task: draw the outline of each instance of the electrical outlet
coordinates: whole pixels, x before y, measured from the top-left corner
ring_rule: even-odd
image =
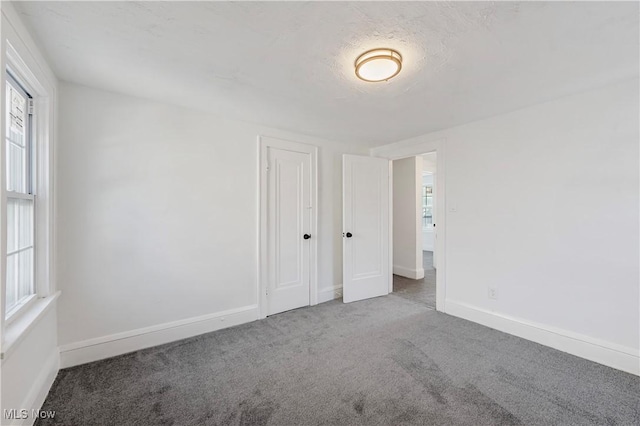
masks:
[[[497,288],[491,287],[489,287],[488,290],[488,295],[489,299],[496,300],[498,299],[498,292]]]

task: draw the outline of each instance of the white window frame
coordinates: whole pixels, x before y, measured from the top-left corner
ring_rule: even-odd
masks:
[[[32,40],[21,37],[25,30],[21,27],[18,19],[10,19],[12,10],[2,8],[2,39],[0,43],[1,97],[0,102],[6,102],[6,69],[26,89],[33,99],[32,134],[33,161],[32,166],[34,171],[31,191],[37,195],[37,208],[34,208],[34,283],[35,295],[8,319],[6,315],[7,218],[6,159],[6,138],[0,148],[0,313],[0,358],[5,359],[16,345],[53,304],[61,292],[56,291],[53,253],[54,241],[54,203],[53,196],[54,172],[53,161],[55,129],[56,86],[57,80],[46,64],[45,60],[34,47]],[[6,117],[0,113],[0,133],[6,134]]]
[[[421,181],[421,222],[423,231],[433,232],[433,225],[435,222],[434,218],[435,212],[434,204],[435,202],[435,181],[429,185],[425,185],[422,178]],[[432,201],[432,224],[425,226],[424,223],[424,218],[422,212],[424,207],[423,200],[425,196],[424,193],[424,188],[431,185],[432,189],[432,193],[431,197]],[[423,173],[423,178],[427,174],[427,173]],[[428,175],[433,175],[429,172]]]
[[[37,233],[35,216],[37,209],[37,203],[35,193],[35,184],[37,177],[37,170],[35,166],[37,157],[37,151],[34,147],[35,108],[33,111],[31,106],[33,99],[29,88],[26,88],[24,83],[15,76],[8,67],[5,71],[5,83],[9,83],[12,87],[23,95],[26,101],[27,115],[27,121],[25,125],[26,142],[25,140],[27,171],[27,176],[26,189],[25,193],[6,190],[6,197],[16,199],[26,199],[33,202],[32,235],[32,242],[29,248],[33,248],[33,293],[19,303],[10,310],[5,312],[5,319],[7,324],[10,324],[36,302],[39,293],[35,275],[37,256],[36,237]],[[6,156],[6,133],[3,147]],[[6,167],[6,162],[2,164]],[[8,211],[5,208],[4,213]],[[23,248],[18,251],[26,249],[27,248]]]

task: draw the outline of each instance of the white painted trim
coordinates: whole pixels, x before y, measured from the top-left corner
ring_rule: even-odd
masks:
[[[330,301],[336,299],[342,299],[342,284],[331,287],[321,288],[318,293],[318,303],[322,303]]]
[[[54,294],[45,298],[36,299],[31,306],[10,324],[5,327],[4,340],[0,357],[3,363],[8,359],[18,345],[29,333],[40,320],[55,304],[54,303],[61,293],[60,290]]]
[[[37,199],[35,219],[35,239],[36,253],[35,268],[36,288],[39,299],[34,302],[9,325],[5,320],[4,303],[0,303],[0,345],[3,352],[3,363],[22,344],[32,344],[22,340],[36,338],[31,333],[34,326],[43,320],[46,313],[56,308],[55,300],[60,294],[56,292],[54,262],[55,245],[54,188],[55,183],[54,150],[56,141],[57,93],[57,79],[13,6],[10,2],[2,2],[1,8],[0,57],[0,73],[2,82],[0,92],[0,104],[4,105],[6,94],[4,81],[5,69],[9,66],[23,84],[27,85],[34,100],[34,137],[36,169],[35,191]],[[45,357],[51,351],[47,359],[40,365],[29,366],[38,369],[36,379],[25,386],[28,390],[26,395],[14,395],[18,399],[22,398],[21,409],[27,409],[30,415],[32,409],[40,409],[59,370],[59,350],[55,347],[43,349]],[[6,271],[6,189],[5,174],[0,172],[0,271]],[[0,301],[5,300],[6,276],[3,272],[0,276]],[[10,423],[29,425],[34,424],[35,418],[30,417]],[[6,125],[4,115],[0,113],[0,133],[4,134]],[[12,383],[6,383],[3,376],[2,389],[12,391]],[[0,164],[5,164],[5,150],[0,148]],[[12,361],[21,363],[20,358]]]
[[[60,367],[64,368],[95,361],[151,347],[168,343],[206,333],[258,320],[258,308],[256,304],[244,307],[152,326],[120,333],[95,338],[60,346]]]
[[[11,425],[20,426],[27,425],[32,426],[35,422],[36,418],[32,416],[32,410],[40,410],[54,382],[59,370],[60,355],[57,350],[51,353],[40,370],[40,373],[28,392],[19,409],[26,409],[29,416],[25,419],[18,419],[1,424],[5,425]]]
[[[16,305],[10,310],[6,312],[5,327],[5,331],[15,321],[30,310],[38,299],[37,294],[32,294],[23,299]],[[33,246],[18,250],[17,252],[23,251],[32,248]]]
[[[258,135],[257,139],[259,156],[258,165],[259,187],[258,234],[258,282],[257,286],[258,316],[261,320],[267,316],[267,297],[266,292],[268,280],[267,213],[268,176],[267,149],[270,147],[284,149],[309,154],[311,167],[311,192],[310,196],[312,204],[310,224],[311,229],[310,250],[310,306],[320,303],[317,280],[318,272],[318,212],[319,208],[318,201],[318,147],[316,146],[282,139],[265,135]]]
[[[418,269],[414,269],[408,268],[398,265],[393,265],[393,274],[401,276],[412,279],[417,280],[424,278],[424,269],[422,268]]]
[[[13,6],[8,2],[3,2],[1,10],[2,26],[0,45],[0,72],[3,82],[0,92],[2,106],[6,95],[4,80],[4,71],[8,66],[19,80],[28,87],[30,94],[34,100],[34,120],[35,132],[34,137],[36,168],[35,190],[36,194],[35,235],[35,265],[36,293],[41,299],[56,292],[54,264],[54,202],[53,198],[54,184],[53,154],[56,136],[57,80]],[[6,215],[0,215],[0,270],[6,270]],[[6,185],[4,172],[0,176],[0,212],[6,212]],[[8,328],[5,320],[4,303],[0,307],[0,336],[4,336]],[[5,299],[5,274],[0,274],[0,301]],[[4,115],[0,119],[0,133],[4,134],[6,125]],[[0,165],[5,163],[4,149],[0,149]],[[1,343],[5,352],[4,337]]]
[[[435,151],[445,143],[446,139],[441,137],[432,139],[427,135],[422,135],[422,136],[372,148],[370,151],[371,156],[386,158],[392,160],[396,160],[416,156],[420,156]],[[440,168],[436,167],[437,173],[440,173]]]
[[[388,225],[389,233],[388,255],[389,271],[390,271],[389,276],[388,290],[389,294],[393,292],[393,275],[394,271],[393,258],[393,240],[394,242],[393,227],[394,220],[393,209],[394,202],[393,193],[393,161],[389,160],[389,178],[388,182],[389,198],[389,210],[388,214],[389,220],[389,227]]]
[[[21,20],[18,13],[13,5],[9,2],[3,2],[0,9],[10,26],[5,31],[6,38],[11,39],[13,43],[20,43],[21,47],[20,50],[26,54],[21,56],[30,63],[26,65],[33,71],[41,75],[45,80],[47,84],[54,88],[57,83],[57,79],[28,30]],[[39,77],[38,80],[43,80]]]
[[[442,138],[431,139],[427,136],[419,136],[419,137],[371,149],[369,153],[373,156],[394,160],[421,155],[431,152],[436,152],[437,158],[436,201],[437,235],[436,246],[436,268],[438,272],[436,276],[436,310],[446,313],[446,270],[445,266],[446,258],[445,254],[446,212],[446,177],[445,162],[446,154],[445,149],[446,139]],[[390,252],[393,253],[393,239],[391,234]],[[393,213],[391,208],[390,227],[392,228]],[[392,191],[392,183],[390,179],[390,186]],[[392,291],[392,283],[389,290]]]
[[[640,354],[638,350],[565,330],[493,312],[461,302],[446,300],[446,312],[451,315],[469,320],[503,332],[523,338],[583,358],[636,375],[640,375]]]

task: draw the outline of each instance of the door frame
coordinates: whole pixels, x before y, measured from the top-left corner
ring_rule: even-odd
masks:
[[[395,160],[422,155],[433,152],[437,154],[436,205],[437,220],[436,227],[437,238],[435,248],[437,253],[436,262],[436,311],[445,312],[446,290],[446,216],[447,209],[446,202],[446,171],[445,152],[446,138],[430,138],[426,136],[421,136],[416,138],[371,149],[370,153],[372,156]],[[393,236],[391,236],[390,245],[390,262],[393,263]],[[393,210],[391,206],[390,223],[390,229],[392,229],[393,219]],[[391,279],[390,292],[393,291]]]
[[[266,135],[257,135],[258,153],[258,204],[259,208],[258,215],[258,256],[257,289],[258,319],[266,319],[267,309],[268,259],[267,233],[268,229],[267,215],[268,173],[267,152],[268,148],[276,148],[310,155],[311,216],[310,221],[311,234],[309,254],[310,258],[309,271],[310,275],[309,286],[310,306],[316,305],[318,301],[317,276],[318,219],[318,147],[311,145],[287,140]]]

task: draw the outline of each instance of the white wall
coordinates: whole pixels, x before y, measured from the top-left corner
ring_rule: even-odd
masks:
[[[341,245],[341,153],[366,153],[365,149],[347,149],[343,145],[243,123],[224,120],[208,114],[65,83],[60,89],[60,141],[58,155],[58,281],[63,293],[60,299],[59,332],[63,366],[137,348],[145,334],[161,332],[179,323],[212,319],[217,312],[228,316],[226,324],[255,319],[257,298],[258,133],[319,146],[319,266],[318,286],[321,300],[334,297],[334,287],[342,284]],[[115,349],[113,341],[122,337],[133,339],[130,344]],[[87,347],[96,343],[103,346],[89,354]],[[242,315],[240,319],[231,318],[239,309]],[[144,346],[163,341],[150,339]]]
[[[38,288],[38,297],[30,307],[10,323],[4,322],[4,309],[0,309],[0,347],[2,354],[0,369],[0,421],[1,425],[32,424],[35,419],[31,414],[31,410],[40,408],[54,380],[59,368],[59,357],[56,326],[56,288],[50,273],[51,269],[48,258],[51,235],[44,223],[38,222],[37,250],[41,255],[37,261],[36,272]],[[40,131],[36,143],[55,145],[55,114],[57,91],[57,80],[41,53],[9,2],[1,2],[0,45],[0,68],[3,74],[7,66],[7,55],[9,50],[18,56],[21,63],[20,71],[28,70],[29,74],[20,76],[29,79],[28,83],[32,86],[36,109],[35,117]],[[50,191],[44,191],[52,165],[42,154],[38,162],[37,205],[41,208],[38,220],[42,218],[42,212],[49,212],[52,207]],[[0,220],[0,279],[3,289],[6,275],[6,218]],[[1,200],[0,217],[6,208],[5,197],[5,169],[4,150],[0,150],[0,184]],[[15,420],[5,419],[4,410],[27,410],[26,418]],[[5,105],[5,82],[2,76],[0,105]],[[2,107],[0,133],[5,134],[4,111]],[[45,108],[51,108],[52,114],[45,113]],[[0,304],[4,305],[4,300],[0,298]]]
[[[2,361],[2,410],[9,409],[28,410],[28,418],[12,421],[4,417],[4,411],[0,411],[0,424],[4,425],[23,424],[32,424],[35,419],[31,415],[31,410],[40,408],[57,374],[59,367],[59,354],[57,344],[56,313],[55,306],[52,306],[35,322],[21,341],[7,353]]]
[[[374,155],[396,158],[403,151],[409,155],[429,144],[442,143],[445,151],[446,221],[446,311],[551,345],[638,374],[639,322],[639,89],[638,80],[634,79],[484,120],[434,133],[373,150]],[[488,297],[488,288],[497,289],[497,301]]]
[[[421,189],[422,175],[422,157],[416,156],[393,162],[393,273],[413,279],[420,279],[424,277],[424,271],[422,263]]]

